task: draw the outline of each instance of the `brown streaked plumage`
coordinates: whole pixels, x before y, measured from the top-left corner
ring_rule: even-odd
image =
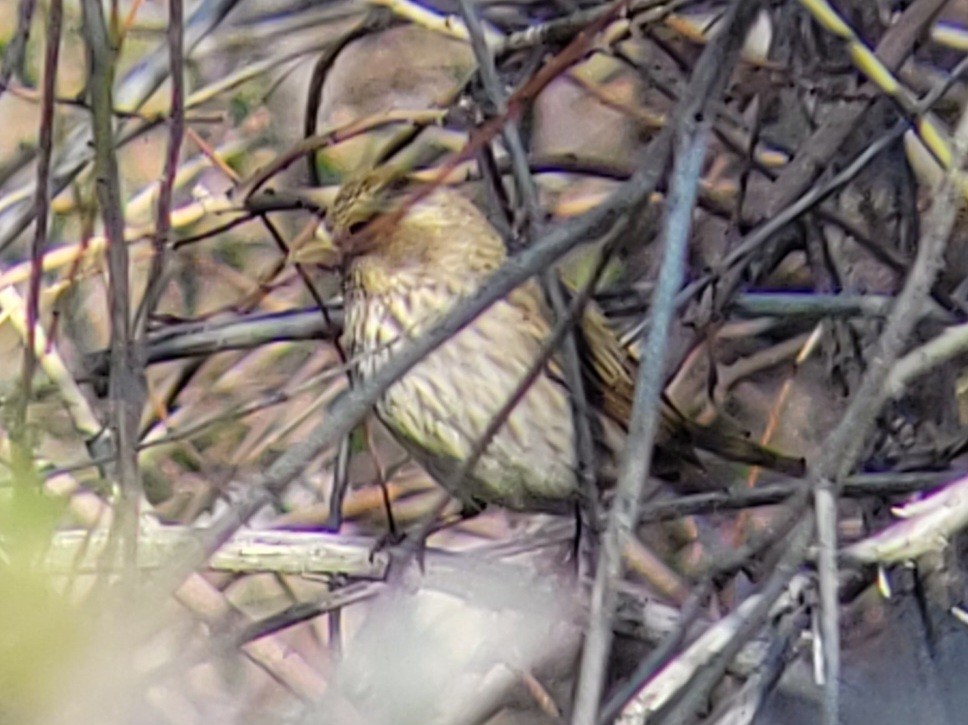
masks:
[[[478,209],[458,192],[441,187],[416,196],[392,191],[388,177],[375,172],[344,184],[329,214],[329,226],[345,264],[345,340],[361,379],[373,375],[407,339],[419,336],[463,298],[475,293],[508,256],[502,238]],[[376,406],[377,415],[437,481],[446,484],[474,447],[477,440],[523,379],[551,331],[551,315],[539,284],[534,279],[515,289],[423,360],[387,390]],[[467,505],[493,503],[517,510],[565,511],[578,497],[572,407],[567,386],[553,360],[513,409],[455,495]],[[580,323],[585,369],[591,394],[599,408],[595,429],[614,432],[628,421],[634,384],[634,363],[595,308],[590,306]],[[803,462],[779,456],[744,439],[720,435],[682,418],[672,408],[664,408],[660,442],[692,458],[691,442],[729,458],[799,473]]]

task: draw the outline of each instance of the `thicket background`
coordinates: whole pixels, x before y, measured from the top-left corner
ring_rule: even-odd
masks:
[[[961,686],[965,420],[963,374],[968,264],[961,169],[964,151],[966,3],[941,0],[741,3],[632,0],[616,3],[488,1],[470,7],[486,25],[468,34],[461,4],[323,2],[0,0],[0,335],[3,454],[0,494],[0,723],[593,722],[587,710],[571,708],[582,637],[589,629],[615,630],[613,645],[584,655],[585,685],[606,670],[601,718],[644,722],[835,722],[959,722],[966,694]],[[576,580],[572,522],[494,510],[430,537],[423,569],[376,546],[388,530],[387,500],[399,528],[426,525],[438,490],[374,422],[358,426],[339,349],[339,270],[293,262],[320,222],[340,180],[391,159],[408,161],[416,180],[461,185],[518,251],[560,232],[585,242],[560,261],[575,286],[587,283],[611,223],[622,233],[597,287],[598,303],[637,352],[674,214],[690,219],[688,264],[666,348],[667,394],[691,417],[719,421],[807,460],[812,474],[801,481],[705,459],[700,491],[668,488],[641,506],[641,541],[625,542],[625,577],[603,580],[618,608],[588,605],[589,580]],[[544,214],[536,239],[526,235],[502,130],[510,119],[519,127]],[[702,144],[691,125],[712,122],[700,176],[690,175],[680,161]],[[477,71],[482,46],[491,49],[505,106]],[[698,189],[695,211],[668,201],[675,187]],[[717,67],[729,76],[722,93],[704,94]],[[925,498],[900,524],[891,506]],[[632,194],[644,202],[601,214]],[[742,52],[730,52],[729,37],[747,38]]]

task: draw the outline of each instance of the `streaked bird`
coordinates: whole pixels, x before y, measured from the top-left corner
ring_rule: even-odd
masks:
[[[328,215],[329,243],[339,253],[344,268],[345,310],[344,340],[360,380],[374,375],[410,339],[421,336],[461,300],[476,293],[508,257],[504,241],[482,212],[459,192],[441,186],[415,195],[397,187],[388,173],[373,172],[343,184]],[[387,390],[376,405],[376,414],[397,439],[438,482],[453,489],[455,475],[492,419],[523,381],[553,327],[552,315],[539,282],[531,280],[513,290],[422,360]],[[572,400],[558,361],[552,358],[519,400],[469,473],[450,493],[473,509],[492,503],[515,510],[561,512],[572,508],[579,495]],[[579,324],[584,380],[594,409],[593,425],[607,458],[613,462],[631,411],[636,363],[611,331],[601,313],[590,304]],[[727,435],[685,419],[664,400],[659,445],[671,458],[695,459],[693,445],[727,458],[800,476],[803,460],[782,456],[741,437]]]

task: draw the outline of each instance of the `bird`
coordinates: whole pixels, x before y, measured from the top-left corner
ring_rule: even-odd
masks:
[[[575,409],[560,359],[550,358],[464,476],[458,476],[478,440],[532,367],[552,329],[554,319],[541,284],[532,278],[500,299],[393,383],[376,402],[375,414],[409,454],[469,512],[491,504],[516,511],[561,513],[574,510],[582,494],[575,440]],[[366,381],[389,362],[400,348],[429,330],[460,301],[475,294],[508,259],[506,242],[480,209],[459,191],[439,184],[413,192],[397,173],[375,170],[347,180],[338,191],[326,217],[325,231],[318,245],[337,253],[343,273],[344,319],[343,341],[356,380]],[[583,376],[593,411],[590,426],[607,458],[616,459],[631,412],[637,364],[594,303],[587,304],[578,324]],[[672,457],[697,463],[694,446],[730,459],[802,476],[804,460],[781,455],[739,436],[724,434],[689,420],[663,398],[657,446]]]

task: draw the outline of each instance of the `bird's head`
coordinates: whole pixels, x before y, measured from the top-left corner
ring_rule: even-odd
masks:
[[[399,196],[402,190],[401,183],[388,173],[378,170],[347,180],[340,188],[327,215],[327,223],[336,243],[349,248],[351,242],[360,246],[363,231],[372,221],[394,210],[394,199]]]
[[[336,253],[357,283],[374,288],[381,288],[406,281],[419,284],[477,285],[497,269],[506,258],[506,249],[502,238],[476,206],[457,191],[445,187],[427,188],[408,188],[391,175],[378,171],[344,182],[327,215],[325,238],[314,244],[316,250],[323,248]]]

